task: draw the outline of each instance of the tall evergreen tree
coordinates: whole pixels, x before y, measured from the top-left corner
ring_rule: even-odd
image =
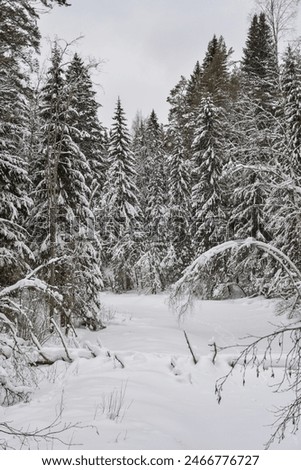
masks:
[[[100,198],[106,177],[107,165],[108,167],[105,145],[105,130],[101,124],[98,117],[98,110],[100,106],[95,99],[96,92],[93,90],[93,86],[88,67],[84,63],[80,57],[76,52],[66,73],[66,81],[69,85],[70,90],[71,104],[75,112],[74,117],[74,126],[80,130],[80,133],[74,136],[74,139],[87,159],[91,169],[91,174],[87,176],[87,181],[89,186],[92,191],[91,195],[93,199],[91,203],[94,207],[100,205]]]
[[[276,158],[275,153],[277,142],[277,124],[276,113],[278,106],[279,91],[276,63],[270,29],[263,14],[253,16],[249,30],[243,55],[239,77],[241,84],[229,115],[232,123],[228,140],[231,163],[228,168],[227,177],[229,196],[229,208],[228,231],[231,238],[241,238],[252,237],[265,242],[271,241],[271,233],[267,212],[267,207],[273,183],[273,174],[270,169],[275,163]],[[273,266],[268,268],[265,260],[256,249],[246,257],[241,253],[234,258],[236,262],[236,276],[244,285],[245,290],[249,293],[260,292],[262,282],[272,278]],[[261,274],[266,273],[266,277]]]
[[[166,166],[167,162],[164,144],[164,132],[158,121],[156,114],[153,110],[150,116],[138,130],[138,135],[140,135],[139,146],[136,146],[136,153],[139,163],[139,205],[141,212],[141,251],[136,265],[137,273],[137,279],[141,287],[149,290],[154,293],[164,289],[166,282],[162,261],[166,254],[167,244],[167,172]]]
[[[168,231],[170,244],[168,254],[165,262],[169,272],[169,281],[174,282],[184,268],[189,262],[192,255],[190,234],[191,212],[190,198],[191,190],[191,160],[186,159],[184,144],[181,130],[176,126],[169,125],[168,134],[172,134],[172,139],[174,143],[172,148],[169,152],[168,176],[169,203],[168,214]]]
[[[186,98],[187,105],[190,110],[197,108],[200,104],[201,99],[202,95],[202,85],[203,71],[200,65],[199,60],[197,62],[188,82],[187,81]]]
[[[235,123],[231,136],[232,160],[234,164],[234,171],[237,177],[231,180],[231,215],[229,219],[229,225],[234,232],[234,236],[239,238],[251,236],[261,241],[271,241],[271,236],[266,215],[266,204],[271,190],[269,174],[267,168],[275,163],[276,135],[277,120],[275,116],[278,105],[277,72],[274,52],[270,29],[266,21],[265,14],[253,15],[249,30],[241,66],[241,88],[232,111],[232,118]]]
[[[169,123],[172,127],[178,126],[182,131],[182,135],[185,143],[187,139],[187,149],[189,146],[189,135],[186,139],[187,134],[186,129],[187,124],[191,125],[188,121],[190,118],[189,111],[189,107],[187,101],[187,90],[188,84],[187,79],[183,76],[181,76],[180,81],[176,85],[171,91],[167,99],[170,106],[168,119]],[[167,143],[170,148],[172,145],[172,140]],[[192,95],[190,98],[192,99]]]
[[[164,135],[162,127],[159,125],[157,115],[153,110],[150,116],[146,123],[145,135],[146,151],[145,158],[144,191],[147,187],[147,191],[144,203],[144,217],[146,226],[150,236],[158,237],[163,234],[166,217],[166,204],[167,200],[166,179],[166,161],[164,145]]]
[[[109,162],[110,166],[107,175],[107,180],[104,191],[104,205],[107,215],[105,223],[107,243],[106,247],[108,251],[110,260],[110,265],[114,274],[114,289],[127,289],[133,284],[133,267],[136,257],[135,237],[139,215],[136,181],[137,173],[136,173],[134,156],[131,150],[131,141],[129,132],[126,123],[125,114],[118,97],[117,105],[113,119],[114,122],[110,134],[109,157]]]
[[[1,268],[0,285],[6,285],[16,280],[27,267],[28,256],[30,256],[30,251],[27,245],[27,237],[24,227],[24,219],[28,213],[31,201],[27,194],[28,188],[27,163],[28,149],[29,115],[29,99],[31,95],[28,79],[29,69],[32,53],[38,50],[40,37],[37,25],[37,16],[35,11],[27,0],[8,0],[1,4],[0,19],[0,156],[0,185],[1,189],[0,202],[0,262]]]
[[[202,66],[203,73],[202,76],[202,94],[204,98],[209,93],[211,96],[215,105],[220,106],[224,106],[231,92],[231,83],[229,69],[229,59],[234,50],[228,49],[222,36],[218,38],[214,35],[208,46]]]
[[[224,235],[222,231],[225,221],[223,194],[221,182],[221,176],[223,165],[225,164],[221,137],[223,133],[221,129],[221,112],[213,103],[211,98],[207,97],[202,100],[197,123],[195,135],[192,148],[193,154],[193,178],[194,184],[192,188],[192,207],[193,211],[192,230],[191,230],[194,249],[196,253],[201,253],[207,250],[217,243],[223,241]]]
[[[285,142],[286,151],[284,153],[286,157],[283,163],[285,164],[288,173],[290,173],[295,183],[299,186],[301,183],[301,92],[300,88],[301,72],[301,56],[300,52],[291,50],[291,47],[288,47],[284,59],[282,78],[282,87],[284,111],[285,129],[286,130],[285,137],[286,137]]]
[[[77,98],[76,87],[82,85],[76,81],[72,83],[69,73],[69,83],[65,79],[65,72],[62,66],[62,52],[56,44],[53,49],[50,68],[47,74],[47,79],[41,93],[40,115],[41,127],[39,153],[31,160],[31,170],[33,177],[33,189],[34,205],[29,222],[34,227],[32,244],[37,260],[49,260],[62,256],[68,256],[58,265],[51,264],[49,271],[45,269],[45,276],[52,286],[56,286],[64,297],[64,303],[66,310],[82,317],[97,317],[99,310],[98,292],[101,285],[101,277],[98,261],[99,256],[95,248],[95,237],[92,231],[94,224],[94,216],[89,203],[91,194],[89,186],[92,176],[92,171],[88,161],[80,146],[82,134],[85,130],[80,128],[79,113],[80,104]],[[54,316],[54,305],[50,304],[50,316]]]
[[[275,56],[278,60],[280,41],[288,32],[292,30],[292,24],[296,17],[298,10],[298,6],[301,0],[256,0],[257,5],[262,11],[265,14],[267,22],[271,30],[273,42],[275,52]]]
[[[260,13],[260,15],[255,14],[252,19],[246,42],[246,46],[243,51],[242,66],[242,70],[251,76],[266,79],[269,75],[271,70],[275,69],[276,64],[271,33],[270,28],[268,24],[264,13]]]
[[[260,116],[264,112],[273,113],[276,105],[276,101],[279,88],[279,78],[278,74],[277,61],[270,28],[266,20],[265,13],[258,15],[254,15],[251,22],[241,64],[241,69],[243,73],[243,84],[244,92],[249,94],[252,100],[257,100],[258,104],[258,113]],[[268,120],[268,116],[262,116],[263,122]]]
[[[301,72],[301,56],[299,51],[293,51],[289,46],[285,54],[281,77],[282,91],[282,102],[283,112],[279,118],[282,124],[279,134],[281,137],[278,150],[280,154],[279,165],[281,172],[277,185],[274,185],[267,209],[270,220],[270,227],[274,237],[274,243],[287,254],[298,267],[301,268],[300,243],[301,218],[300,213],[301,200],[300,196],[301,174],[301,92],[300,88]]]

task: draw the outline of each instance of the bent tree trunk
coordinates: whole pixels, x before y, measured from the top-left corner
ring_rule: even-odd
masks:
[[[297,267],[282,251],[267,243],[256,240],[252,238],[233,240],[225,242],[210,249],[202,254],[189,266],[185,270],[182,277],[173,285],[170,297],[170,305],[182,316],[192,305],[198,285],[200,281],[200,274],[202,269],[211,259],[228,250],[237,250],[254,246],[262,250],[270,255],[281,265],[288,275],[297,293],[301,298],[301,272]]]

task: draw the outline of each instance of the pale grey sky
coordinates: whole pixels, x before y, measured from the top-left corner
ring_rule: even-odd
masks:
[[[106,126],[110,125],[117,97],[120,96],[130,125],[138,109],[146,117],[154,107],[161,121],[166,122],[168,107],[166,99],[170,91],[182,75],[189,77],[197,60],[202,61],[209,41],[214,33],[218,36],[223,35],[228,46],[234,49],[234,59],[240,59],[250,21],[250,14],[254,13],[254,0],[70,0],[73,6],[66,8],[56,7],[50,14],[42,15],[40,22],[42,36],[53,39],[57,36],[70,42],[80,35],[84,36],[73,49],[78,51],[83,58],[91,57],[104,62],[101,67],[102,71],[94,77],[94,81],[102,85],[98,89],[98,100],[103,106],[100,112],[100,118]],[[43,55],[49,46],[44,42]],[[300,15],[296,25],[300,25]]]

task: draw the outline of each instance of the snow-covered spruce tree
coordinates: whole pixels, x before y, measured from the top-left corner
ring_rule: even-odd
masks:
[[[106,214],[104,228],[105,226],[105,253],[107,266],[112,275],[112,279],[111,283],[114,290],[126,290],[132,287],[135,281],[133,267],[136,261],[137,255],[136,251],[137,245],[135,241],[138,235],[139,215],[136,181],[137,173],[136,174],[134,155],[131,149],[131,138],[127,127],[125,115],[120,99],[118,98],[112,126],[110,133],[109,158],[109,167],[104,192],[103,206]]]
[[[301,92],[300,88],[301,68],[301,56],[300,51],[297,50],[293,51],[289,46],[284,57],[283,69],[281,79],[285,126],[285,144],[286,150],[283,162],[286,172],[290,174],[294,182],[298,186],[300,186],[301,180]]]
[[[180,80],[177,84],[171,91],[167,99],[170,106],[168,118],[169,127],[176,128],[181,132],[186,158],[190,158],[190,150],[194,125],[194,116],[193,112],[195,103],[193,99],[193,94],[197,92],[198,88],[189,85],[190,82],[182,75]],[[166,145],[168,153],[171,153],[174,143],[172,137],[173,133],[168,133],[166,140]],[[191,79],[191,83],[193,81],[195,86],[198,82],[198,80],[192,78],[194,74],[193,72]],[[189,88],[189,98],[187,95],[188,86]],[[198,65],[196,67],[198,70]]]
[[[102,244],[101,234],[103,229],[102,225],[104,216],[101,206],[101,202],[108,164],[105,130],[98,118],[98,111],[99,105],[96,101],[89,68],[76,52],[66,72],[66,80],[71,98],[70,104],[74,110],[72,127],[78,129],[79,132],[73,133],[73,139],[85,156],[91,172],[85,172],[85,181],[90,190],[89,201],[89,207],[93,213],[93,219],[89,219],[90,226],[86,228],[86,233],[79,243],[76,253],[81,253],[79,259],[79,276],[83,280],[79,283],[84,290],[81,295],[81,299],[93,310],[93,318],[100,309],[99,293],[103,285],[101,270]],[[85,239],[88,235],[89,240]]]
[[[107,151],[105,147],[105,130],[98,118],[98,111],[99,105],[95,98],[96,93],[93,89],[93,85],[89,71],[89,66],[85,64],[78,54],[75,54],[66,72],[66,82],[70,99],[70,105],[74,112],[70,121],[71,130],[76,129],[72,134],[73,141],[77,144],[80,150],[84,155],[89,167],[89,171],[82,170],[85,182],[90,191],[89,196],[89,204],[90,214],[86,221],[82,220],[83,224],[83,233],[78,225],[78,242],[75,252],[81,253],[77,260],[78,268],[78,281],[76,285],[82,286],[81,290],[80,301],[86,311],[84,317],[89,319],[89,311],[92,312],[92,318],[96,318],[100,310],[99,293],[103,286],[101,270],[101,257],[102,243],[99,218],[103,217],[100,213],[101,201],[108,165],[107,160]]]
[[[191,161],[186,157],[182,134],[182,130],[172,122],[167,129],[167,141],[172,141],[173,144],[168,153],[168,228],[169,248],[168,253],[165,259],[165,264],[169,282],[174,282],[184,268],[189,262],[191,258],[191,239],[190,235],[191,213],[191,203],[190,199],[191,189]]]
[[[0,19],[0,155],[0,185],[1,189],[0,202],[0,285],[5,286],[17,280],[19,276],[27,270],[27,263],[31,255],[27,245],[27,235],[24,229],[24,219],[27,215],[31,202],[27,192],[28,188],[27,165],[28,143],[29,101],[31,93],[28,80],[28,76],[32,62],[31,55],[38,50],[40,35],[36,24],[37,16],[29,1],[25,0],[9,0],[1,4]]]
[[[155,293],[164,289],[166,284],[163,261],[167,251],[167,161],[164,146],[164,132],[158,121],[156,114],[153,110],[148,119],[140,125],[136,132],[134,141],[135,145],[134,150],[136,160],[138,164],[138,179],[137,179],[139,207],[141,211],[141,240],[139,257],[135,266],[138,286],[149,291]]]
[[[197,61],[193,71],[187,83],[186,92],[186,99],[187,105],[190,110],[198,108],[200,104],[202,96],[202,85],[203,71],[200,65],[200,61]]]
[[[231,163],[227,169],[227,185],[229,190],[230,214],[228,225],[228,231],[231,237],[242,238],[251,236],[262,241],[271,241],[272,235],[269,225],[269,221],[267,206],[277,171],[277,161],[279,137],[279,122],[276,115],[279,107],[279,83],[271,33],[266,21],[264,14],[252,18],[242,60],[240,75],[240,88],[235,101],[229,114],[231,123],[228,141],[228,151],[231,156]],[[241,263],[236,259],[234,270],[237,280],[247,293],[261,292],[262,288],[269,284],[274,275],[274,260],[266,259],[255,247],[251,256],[245,257],[242,252],[237,253]]]
[[[263,79],[269,75],[271,69],[275,68],[275,53],[273,47],[272,35],[264,13],[259,15],[255,14],[252,19],[249,29],[245,47],[243,51],[242,66],[243,71],[249,75],[259,77]]]
[[[99,255],[96,237],[94,230],[94,216],[90,206],[91,192],[88,186],[94,176],[86,156],[81,148],[81,137],[85,130],[80,128],[79,110],[80,106],[77,89],[82,85],[78,79],[67,82],[62,64],[63,52],[56,43],[52,50],[51,65],[47,74],[46,82],[41,91],[40,112],[40,150],[32,159],[30,163],[33,180],[33,193],[34,205],[28,224],[33,227],[32,247],[38,262],[46,261],[63,256],[62,261],[56,265],[52,264],[44,270],[44,278],[63,295],[65,312],[86,319],[96,319],[99,314],[100,305],[98,299],[98,293],[102,284],[99,261]],[[50,298],[50,318],[55,314],[55,306]]]
[[[193,183],[191,197],[192,216],[191,220],[190,233],[193,253],[197,254],[207,250],[217,243],[224,241],[226,238],[225,227],[226,229],[225,196],[222,180],[222,171],[225,164],[224,138],[223,111],[214,105],[210,96],[202,100],[196,125],[196,129],[192,146],[193,158],[193,166],[192,171]],[[209,273],[208,282],[204,284],[203,295],[211,297],[213,295],[213,291],[219,271],[219,266],[214,266],[214,276]]]
[[[257,103],[257,119],[263,128],[272,125],[271,119],[277,107],[277,98],[279,95],[279,76],[277,64],[277,58],[275,55],[275,50],[272,38],[272,33],[263,12],[259,16],[255,14],[252,19],[243,53],[241,64],[241,72],[242,70],[241,82],[244,93],[253,101]]]
[[[227,232],[231,238],[241,238],[252,237],[260,241],[269,242],[273,239],[273,233],[271,229],[269,212],[268,208],[272,202],[270,198],[274,187],[280,183],[279,170],[277,162],[279,134],[278,125],[276,119],[271,127],[262,125],[262,119],[258,120],[258,103],[244,94],[242,89],[232,111],[230,121],[230,133],[227,143],[227,151],[231,159],[226,168],[225,178],[228,194],[228,216]],[[255,248],[251,251],[252,255],[246,257],[242,250],[238,252],[233,267],[233,276],[247,294],[261,293],[270,283],[275,273],[275,262],[270,258],[266,258]]]
[[[214,104],[219,107],[228,107],[237,87],[235,78],[230,71],[230,64],[229,60],[232,53],[232,49],[228,49],[222,36],[217,38],[215,34],[209,42],[202,66],[198,60],[191,75],[188,80],[182,77],[179,83],[171,92],[170,96],[167,101],[171,104],[169,116],[169,123],[175,128],[181,129],[183,142],[186,158],[191,159],[191,148],[196,128],[196,123],[201,102],[208,94],[211,96]]]
[[[267,220],[264,212],[266,201],[269,195],[269,182],[272,183],[275,175],[270,171],[273,167],[272,158],[272,151],[264,141],[265,137],[265,131],[262,131],[256,120],[256,104],[249,100],[245,101],[243,99],[238,102],[237,107],[233,110],[232,119],[232,128],[229,143],[229,152],[231,156],[231,161],[227,168],[227,183],[229,190],[231,209],[231,213],[228,224],[229,230],[234,236],[239,238],[251,236],[260,240],[270,240],[271,236],[269,233]],[[238,107],[243,104],[243,108]]]
[[[200,107],[192,149],[193,155],[193,183],[191,200],[193,213],[193,217],[191,229],[192,240],[195,253],[200,253],[210,248],[211,246],[224,239],[223,226],[225,222],[224,203],[224,199],[221,178],[223,166],[226,162],[224,160],[223,143],[222,116],[221,109],[217,108],[213,103],[211,97],[209,97],[203,99]]]
[[[97,102],[95,98],[96,93],[93,89],[93,85],[89,71],[89,66],[87,66],[76,52],[66,72],[66,81],[72,89],[71,91],[71,105],[76,112],[74,126],[81,131],[73,137],[86,157],[92,170],[91,174],[87,176],[87,181],[92,193],[93,200],[91,200],[92,207],[99,206],[100,202],[99,200],[106,177],[107,165],[105,143],[105,130],[98,118],[98,110],[100,106]]]
[[[294,51],[289,47],[286,52],[282,69],[281,83],[282,85],[282,113],[279,118],[282,123],[282,138],[279,147],[279,170],[281,167],[281,178],[279,178],[279,184],[274,186],[267,208],[270,222],[270,226],[276,246],[283,250],[299,268],[301,267],[300,246],[301,215],[300,210],[301,200],[300,196],[301,174],[301,92],[300,88],[301,72],[301,56],[298,51]]]

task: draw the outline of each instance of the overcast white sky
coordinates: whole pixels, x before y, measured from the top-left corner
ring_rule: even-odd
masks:
[[[73,6],[66,8],[56,7],[50,14],[42,15],[40,26],[43,37],[53,39],[57,36],[70,42],[81,34],[85,37],[76,45],[76,50],[85,58],[92,57],[104,61],[101,72],[93,79],[101,85],[98,89],[98,100],[103,106],[100,112],[100,118],[106,126],[110,125],[117,97],[120,96],[130,124],[138,109],[146,117],[154,107],[161,121],[166,122],[168,107],[166,99],[170,91],[178,81],[181,75],[189,77],[197,60],[202,61],[209,41],[214,33],[218,36],[223,35],[228,46],[235,50],[234,59],[240,59],[250,21],[250,14],[254,13],[254,0],[70,0]],[[300,13],[297,24],[297,34],[300,24]]]

